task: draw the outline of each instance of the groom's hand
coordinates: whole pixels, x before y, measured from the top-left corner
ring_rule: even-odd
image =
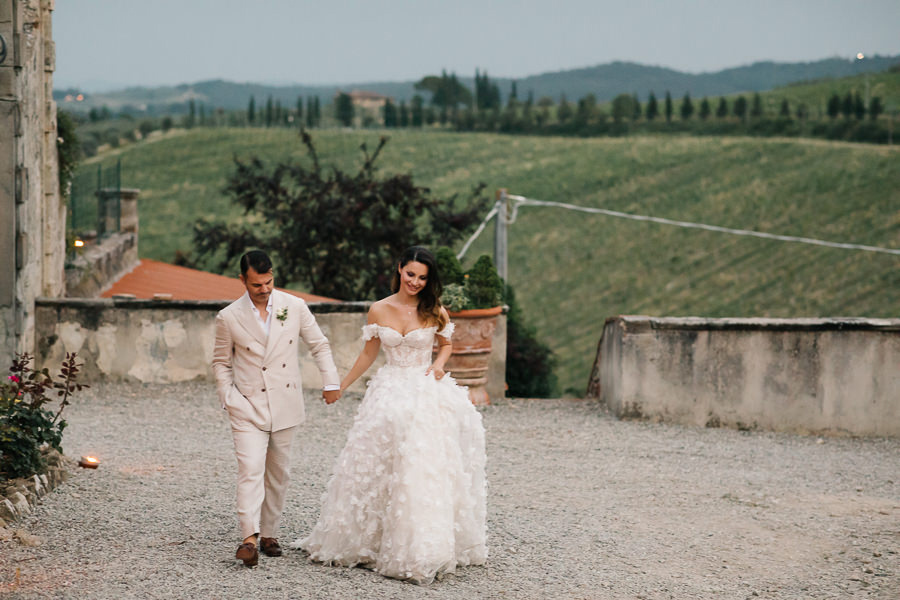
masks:
[[[335,402],[340,398],[341,394],[341,390],[330,390],[326,391],[323,391],[323,397],[326,403],[327,404],[331,404]]]

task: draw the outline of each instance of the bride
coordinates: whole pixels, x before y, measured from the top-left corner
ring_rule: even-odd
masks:
[[[392,278],[392,295],[372,304],[362,333],[365,344],[355,364],[340,384],[343,392],[371,366],[383,345],[387,361],[371,379],[325,492],[319,520],[309,536],[291,545],[308,551],[311,558],[329,565],[366,566],[385,576],[426,584],[459,566],[484,564],[486,557],[485,530],[486,498],[484,432],[480,414],[469,401],[466,389],[458,386],[443,368],[451,353],[451,337],[454,327],[440,302],[441,286],[433,253],[417,245],[403,252]],[[432,362],[432,351],[435,338],[439,349]]]

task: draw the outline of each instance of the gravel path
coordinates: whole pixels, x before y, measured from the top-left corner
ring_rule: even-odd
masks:
[[[69,409],[64,448],[69,456],[94,453],[103,460],[98,471],[79,470],[19,526],[42,540],[36,548],[9,541],[0,542],[0,597],[7,598],[333,598],[679,598],[900,598],[900,440],[809,437],[616,421],[592,401],[504,401],[483,410],[488,440],[490,558],[486,567],[468,567],[425,588],[386,579],[363,569],[328,568],[310,562],[301,551],[289,551],[280,559],[261,557],[259,568],[247,569],[232,557],[239,540],[234,509],[235,463],[226,417],[217,406],[212,384],[174,386],[102,385],[83,392]],[[319,498],[359,402],[349,397],[329,408],[309,396],[307,420],[295,445],[294,476],[282,526],[283,543],[309,531],[316,517]]]

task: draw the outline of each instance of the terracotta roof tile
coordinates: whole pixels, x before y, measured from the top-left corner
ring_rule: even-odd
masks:
[[[235,300],[246,291],[239,279],[205,272],[148,259],[142,259],[134,269],[117,280],[101,297],[108,298],[118,295],[129,294],[141,299],[152,299],[159,294],[170,294],[173,300]],[[338,302],[331,298],[279,288],[277,288],[310,302]]]

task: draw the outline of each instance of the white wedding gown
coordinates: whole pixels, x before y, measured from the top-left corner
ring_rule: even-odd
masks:
[[[470,403],[466,389],[457,385],[448,374],[440,380],[424,373],[431,363],[435,326],[413,330],[404,335],[388,327],[372,324],[363,327],[364,340],[379,336],[387,361],[370,381],[323,498],[319,520],[309,536],[291,545],[308,551],[311,559],[334,565],[368,567],[385,576],[429,584],[437,574],[453,572],[457,566],[484,564],[487,555],[485,536],[486,499],[484,431],[480,414]],[[454,326],[451,322],[438,334],[449,339]]]

